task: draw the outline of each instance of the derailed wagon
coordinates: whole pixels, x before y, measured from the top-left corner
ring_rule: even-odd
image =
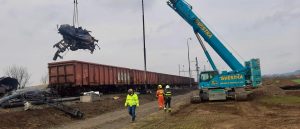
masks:
[[[105,93],[110,92],[117,92],[124,91],[129,88],[134,88],[142,92],[145,88],[144,75],[144,71],[140,70],[133,69],[100,64],[93,63],[73,60],[70,61],[56,62],[48,64],[49,74],[49,87],[58,91],[62,95],[77,95],[81,93],[81,92],[94,90],[95,91],[100,91]],[[147,88],[155,88],[159,84],[167,85],[165,84],[180,86],[185,86],[189,85],[190,79],[194,82],[193,78],[184,77],[180,76],[158,73],[148,71],[150,72],[146,72],[147,82],[146,81]]]

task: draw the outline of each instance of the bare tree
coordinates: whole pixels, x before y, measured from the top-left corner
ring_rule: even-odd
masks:
[[[40,80],[42,84],[47,84],[49,81],[49,76],[47,72],[41,77],[41,80]]]
[[[5,74],[6,76],[14,78],[18,80],[19,84],[18,89],[22,89],[25,88],[26,85],[28,85],[30,77],[30,75],[26,67],[18,66],[14,65],[9,67],[8,68],[5,72]]]

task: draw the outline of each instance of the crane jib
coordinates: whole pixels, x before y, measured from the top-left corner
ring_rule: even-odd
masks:
[[[199,19],[195,19],[195,23],[199,26],[198,27],[202,28],[201,29],[209,39],[213,36],[212,32],[210,32],[210,31]]]
[[[183,0],[169,0],[171,1],[167,2],[169,6],[183,18],[188,23],[193,27],[194,31],[195,31],[201,35],[204,39],[213,49],[224,61],[233,71],[237,71],[244,70],[245,68],[232,54],[223,44],[209,29],[199,18],[200,17],[196,16],[189,4],[188,4]]]

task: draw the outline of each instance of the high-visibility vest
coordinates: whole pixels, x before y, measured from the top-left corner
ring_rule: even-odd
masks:
[[[164,94],[164,90],[163,89],[159,89],[158,91],[157,89],[156,95],[157,97],[165,95]]]
[[[126,99],[125,106],[131,106],[129,107],[134,106],[139,106],[139,102],[137,94],[133,93],[135,94],[129,95],[131,94],[128,94]]]
[[[171,90],[170,89],[166,89],[165,92],[165,96],[167,97],[171,97],[172,95]]]

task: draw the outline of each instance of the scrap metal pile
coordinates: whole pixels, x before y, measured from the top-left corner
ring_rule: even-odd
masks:
[[[92,31],[85,30],[87,29],[82,29],[82,27],[75,28],[77,27],[66,24],[63,24],[65,25],[61,25],[58,30],[61,35],[63,36],[63,40],[62,40],[54,45],[53,47],[59,48],[58,49],[53,58],[53,60],[56,60],[58,57],[62,59],[63,57],[59,54],[64,52],[68,49],[74,51],[78,50],[79,49],[88,49],[92,53],[94,52],[96,45],[100,50],[100,47],[95,43],[99,41],[89,34]]]
[[[0,99],[0,106],[3,108],[15,107],[20,106],[26,106],[28,103],[36,105],[41,104],[46,104],[52,107],[62,111],[72,116],[72,117],[81,118],[82,118],[84,114],[77,109],[65,105],[60,102],[54,94],[53,92],[45,90],[40,90],[32,89],[30,90],[26,89],[22,89],[24,90],[19,90],[15,91],[8,95],[7,95]]]

